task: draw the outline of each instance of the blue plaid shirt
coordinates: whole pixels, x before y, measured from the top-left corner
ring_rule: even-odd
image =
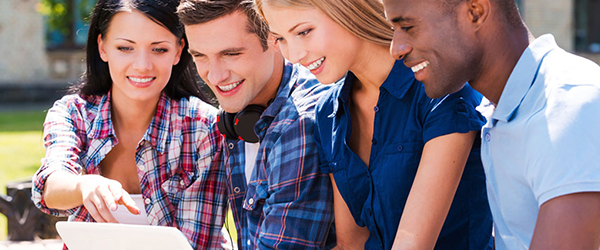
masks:
[[[316,102],[326,91],[327,87],[318,83],[309,71],[302,67],[286,63],[282,80],[276,97],[270,105],[263,113],[255,126],[255,131],[261,140],[253,172],[247,185],[245,174],[245,142],[227,139],[224,152],[229,198],[238,234],[238,244],[240,249],[263,249],[267,248],[288,249],[320,249],[330,245],[331,241],[335,242],[333,235],[333,197],[329,176],[320,172],[318,154],[313,135],[314,127],[314,107]]]

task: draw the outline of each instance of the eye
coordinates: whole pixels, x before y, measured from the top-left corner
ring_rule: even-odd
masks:
[[[415,26],[405,26],[401,27],[402,30],[406,32],[413,28]]]
[[[312,27],[311,29],[309,29],[299,32],[297,35],[301,36],[305,36],[312,31]]]
[[[275,37],[275,43],[276,43],[284,41],[284,38],[282,37]]]
[[[132,47],[120,46],[116,48],[118,49],[117,50],[124,52],[132,51],[133,49]]]
[[[168,52],[168,49],[164,48],[154,48],[153,51],[159,53],[164,53]]]
[[[239,52],[227,52],[229,53],[224,53],[224,55],[229,56],[237,56],[242,54]]]

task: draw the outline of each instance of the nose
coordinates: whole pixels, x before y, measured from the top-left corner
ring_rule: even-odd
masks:
[[[301,63],[304,58],[306,57],[307,53],[307,51],[302,47],[298,45],[293,45],[289,44],[284,46],[279,46],[282,50],[283,55],[292,63]]]
[[[230,74],[229,75],[229,71],[226,66],[222,62],[218,61],[214,61],[210,63],[207,77],[210,84],[215,84],[215,85],[220,83],[228,79]]]
[[[406,55],[412,51],[412,47],[408,42],[408,41],[399,35],[398,32],[394,32],[393,40],[392,40],[390,48],[390,52],[393,57],[399,60],[404,58]]]
[[[133,64],[133,68],[136,70],[140,72],[146,72],[152,69],[152,64],[151,59],[149,53],[148,53],[141,51],[143,52],[138,53],[138,55],[135,60]]]

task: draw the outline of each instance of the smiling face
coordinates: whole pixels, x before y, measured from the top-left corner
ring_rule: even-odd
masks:
[[[462,3],[452,9],[443,9],[451,7],[445,7],[436,0],[384,0],[386,16],[394,28],[394,35],[390,51],[395,58],[404,58],[406,66],[410,67],[415,73],[415,78],[423,83],[428,96],[435,98],[460,90],[468,80],[472,80],[478,69],[478,61],[481,54],[473,32],[470,32],[467,5]]]
[[[113,16],[105,36],[98,36],[99,53],[102,60],[108,63],[112,84],[112,97],[119,99],[123,98],[137,102],[156,102],[171,76],[172,67],[179,62],[183,45],[183,40],[179,41],[168,29],[156,23],[137,11],[122,11]]]
[[[270,26],[271,32],[276,36],[276,44],[287,59],[293,63],[300,63],[311,71],[321,83],[326,84],[333,83],[343,77],[346,73],[356,62],[356,52],[364,41],[352,34],[323,13],[315,8],[285,8],[275,7],[265,2],[262,7],[264,15]]]
[[[194,59],[199,74],[215,94],[222,108],[226,111],[232,113],[238,112],[250,104],[262,104],[262,99],[268,101],[272,94],[276,92],[280,79],[274,79],[275,64],[277,56],[282,56],[270,46],[265,52],[258,36],[248,31],[248,20],[245,14],[239,10],[231,14],[220,17],[209,22],[184,26],[189,40],[189,50]]]

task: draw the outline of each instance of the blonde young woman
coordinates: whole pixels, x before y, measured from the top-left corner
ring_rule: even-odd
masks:
[[[431,71],[440,65],[435,54],[427,54],[411,68],[407,68],[403,61],[392,58],[388,52],[393,33],[385,19],[381,0],[257,0],[257,6],[268,22],[276,43],[289,61],[304,65],[324,84],[330,84],[345,76],[345,80],[332,88],[327,97],[319,101],[317,108],[315,136],[320,152],[322,171],[330,174],[334,188],[335,216],[338,248],[391,249],[491,249],[491,218],[485,190],[485,180],[476,139],[484,119],[475,109],[482,97],[468,86],[456,93],[437,99],[429,99],[424,92],[427,87],[418,81],[431,77],[449,78],[453,75],[433,75]]]

